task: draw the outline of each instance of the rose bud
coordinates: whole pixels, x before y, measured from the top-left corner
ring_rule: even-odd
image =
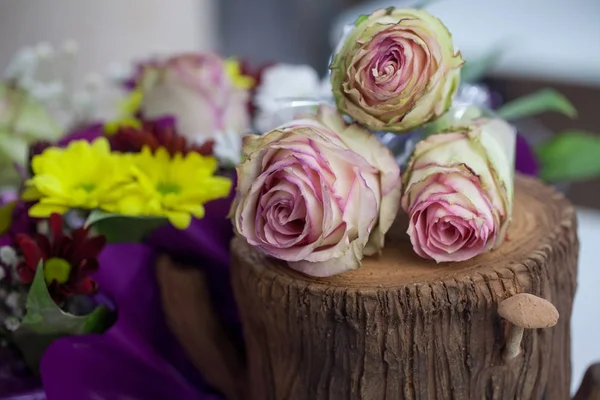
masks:
[[[200,145],[227,132],[235,132],[241,136],[247,132],[250,126],[250,118],[248,109],[249,91],[244,83],[230,74],[227,62],[214,54],[199,54],[181,55],[162,61],[152,62],[142,65],[139,73],[135,80],[137,87],[141,89],[143,94],[140,109],[142,116],[147,119],[156,119],[169,116],[175,117],[177,132],[185,137],[191,143]]]
[[[237,233],[269,255],[287,261],[291,268],[312,276],[326,277],[359,267],[362,256],[376,254],[383,246],[385,232],[390,228],[399,208],[401,184],[399,167],[390,151],[373,135],[356,124],[347,125],[335,108],[323,105],[319,109],[318,114],[293,121],[264,135],[249,135],[244,140],[245,160],[237,167],[238,181],[236,196],[230,215],[233,220]]]
[[[500,245],[505,238],[507,228],[511,219],[514,184],[514,165],[515,131],[507,122],[497,119],[478,119],[466,127],[453,128],[448,132],[433,135],[418,143],[403,177],[404,187],[402,207],[410,215],[408,232],[414,249],[419,256],[441,262],[466,260]]]
[[[440,116],[449,108],[459,83],[460,68],[464,62],[460,53],[455,50],[450,33],[440,20],[423,10],[390,8],[379,10],[368,16],[362,16],[356,21],[354,29],[346,36],[330,67],[333,93],[339,109],[370,129],[399,132],[411,130]]]

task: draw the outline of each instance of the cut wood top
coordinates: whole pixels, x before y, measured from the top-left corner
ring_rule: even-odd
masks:
[[[344,288],[354,288],[363,293],[377,291],[383,288],[399,287],[415,284],[443,284],[466,280],[471,281],[513,279],[519,272],[524,272],[534,263],[541,265],[551,252],[562,250],[557,247],[565,235],[576,234],[575,210],[562,194],[532,178],[517,175],[513,217],[507,239],[498,249],[478,256],[468,261],[436,264],[435,261],[425,260],[415,254],[406,233],[406,216],[400,214],[387,236],[383,253],[379,256],[366,257],[359,269],[328,278],[313,278],[297,272],[288,267],[285,262],[268,256],[247,244],[243,238],[236,237],[232,243],[232,250],[236,258],[247,261],[258,273],[265,274],[264,279],[282,279],[288,284],[304,286],[308,290],[321,291],[325,289]]]

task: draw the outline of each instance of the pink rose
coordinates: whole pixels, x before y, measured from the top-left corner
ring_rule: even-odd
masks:
[[[398,166],[391,152],[374,136],[356,124],[347,125],[335,109],[327,106],[321,106],[317,116],[295,120],[262,136],[252,135],[245,138],[243,148],[246,159],[237,167],[238,179],[237,191],[231,214],[237,232],[250,243],[273,257],[288,261],[290,267],[309,275],[323,277],[358,268],[363,255],[376,254],[383,246],[385,232],[389,229],[398,211],[401,185]]]
[[[410,217],[408,232],[415,252],[422,257],[441,262],[466,260],[500,245],[505,238],[512,211],[514,168],[515,131],[508,123],[497,119],[481,119],[464,128],[451,128],[449,133],[436,134],[418,143],[403,178],[405,190],[401,205]]]
[[[152,119],[168,116],[176,117],[177,130],[193,143],[201,143],[227,132],[234,132],[240,135],[247,133],[250,125],[250,118],[248,109],[249,91],[236,83],[235,77],[228,73],[227,62],[215,54],[199,54],[195,55],[182,55],[165,60],[149,63],[142,67],[137,83],[143,91],[141,111],[144,117]]]
[[[460,53],[454,47],[451,34],[440,20],[423,10],[389,7],[358,18],[353,29],[344,39],[330,66],[332,89],[338,108],[371,129],[401,132],[407,131],[433,120],[442,115],[450,106],[458,85],[461,67],[464,63]]]

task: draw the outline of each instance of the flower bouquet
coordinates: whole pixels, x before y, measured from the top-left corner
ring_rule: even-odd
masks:
[[[326,277],[360,267],[363,257],[379,253],[396,214],[403,208],[409,219],[408,234],[417,255],[440,262],[464,261],[502,245],[511,219],[515,165],[524,154],[514,128],[506,120],[549,109],[572,113],[570,103],[554,92],[488,110],[486,101],[472,101],[467,94],[473,87],[459,84],[464,62],[444,24],[424,10],[388,8],[357,19],[332,57],[330,77],[323,80],[311,67],[274,64],[254,72],[242,63],[213,54],[179,55],[138,64],[131,75],[117,80],[124,94],[116,113],[102,120],[89,110],[100,103],[98,82],[84,94],[71,92],[61,78],[52,83],[35,81],[36,63],[59,57],[46,46],[21,52],[0,92],[0,138],[2,190],[0,201],[0,322],[1,352],[0,396],[16,395],[44,383],[37,395],[50,399],[125,398],[148,399],[244,399],[246,380],[241,329],[229,280],[229,241],[235,233],[266,254],[287,261],[289,266],[307,275]],[[583,152],[595,139],[585,135],[551,140],[537,151],[545,172],[557,161],[582,166],[572,159],[574,149]],[[75,48],[71,42],[63,51],[70,58]]]

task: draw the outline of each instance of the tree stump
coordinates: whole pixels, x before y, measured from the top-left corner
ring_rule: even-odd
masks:
[[[232,243],[232,264],[233,284],[242,318],[247,348],[248,400],[508,399],[568,400],[570,385],[570,317],[576,286],[578,247],[574,209],[562,195],[533,179],[517,177],[514,216],[507,240],[499,249],[466,262],[437,264],[415,256],[405,232],[406,228],[400,217],[390,232],[382,256],[366,258],[359,270],[324,279],[307,277],[288,268],[285,263],[266,256],[236,237]],[[524,331],[520,355],[506,362],[501,355],[511,326],[497,315],[498,302],[522,291],[549,300],[560,312],[558,324],[552,328]]]

